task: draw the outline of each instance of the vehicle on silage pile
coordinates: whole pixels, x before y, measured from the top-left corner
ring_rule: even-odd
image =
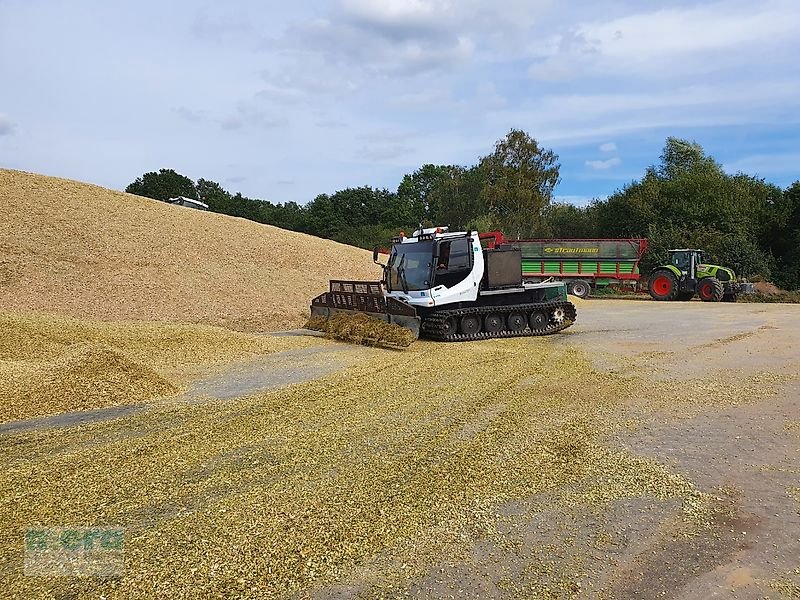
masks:
[[[444,341],[462,341],[510,337],[547,335],[561,331],[572,325],[576,318],[576,307],[568,301],[566,283],[557,281],[529,282],[523,279],[521,249],[517,246],[503,242],[501,234],[480,234],[474,231],[452,232],[446,227],[420,228],[409,237],[402,233],[393,240],[386,265],[378,262],[379,250],[375,248],[372,260],[383,268],[383,276],[380,282],[332,280],[330,290],[312,299],[311,316],[328,318],[338,313],[362,313],[409,329],[414,336]],[[482,248],[481,239],[493,238],[487,248]]]

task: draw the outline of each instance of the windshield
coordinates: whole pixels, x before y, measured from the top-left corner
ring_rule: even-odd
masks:
[[[389,273],[388,282],[388,290],[393,291],[416,291],[429,289],[432,263],[433,247],[433,241],[423,241],[414,243],[398,244],[393,245],[388,264]]]

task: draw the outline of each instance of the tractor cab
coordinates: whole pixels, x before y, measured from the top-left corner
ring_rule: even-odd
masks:
[[[670,264],[680,270],[684,277],[688,280],[697,280],[697,275],[698,265],[702,264],[703,260],[703,251],[696,249],[674,249],[669,251],[669,260]]]

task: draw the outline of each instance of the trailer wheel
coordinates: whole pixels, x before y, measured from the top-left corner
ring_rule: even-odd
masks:
[[[460,329],[463,334],[473,334],[481,332],[481,321],[479,317],[474,315],[467,315],[461,318]]]
[[[502,315],[498,313],[490,313],[485,317],[484,322],[484,331],[491,333],[495,333],[500,331],[504,329],[505,325],[504,319]]]
[[[591,291],[591,287],[589,283],[583,280],[576,280],[568,283],[568,293],[572,295],[582,299],[586,298],[590,295]]]
[[[512,331],[522,331],[526,326],[528,321],[524,314],[518,312],[514,312],[508,315],[508,329]]]
[[[737,302],[737,294],[724,294],[722,298],[723,303],[724,302]]]
[[[549,323],[549,316],[545,311],[537,310],[532,312],[529,318],[530,325],[532,330],[536,331],[541,330],[547,327]]]

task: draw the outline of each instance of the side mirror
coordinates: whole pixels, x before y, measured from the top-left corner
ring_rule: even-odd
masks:
[[[379,265],[384,269],[388,268],[384,264],[379,262],[378,260],[379,252],[379,246],[375,246],[373,249],[373,262]]]

